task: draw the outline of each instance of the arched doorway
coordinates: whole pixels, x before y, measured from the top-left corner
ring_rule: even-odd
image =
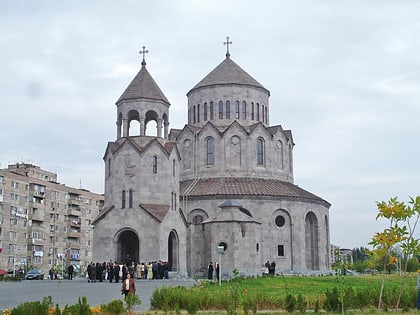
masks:
[[[318,222],[316,216],[313,212],[309,212],[305,219],[305,231],[306,261],[306,267],[311,270],[319,270],[319,241]]]
[[[117,256],[115,259],[119,262],[123,262],[127,254],[128,254],[133,262],[139,262],[139,240],[137,235],[134,231],[130,230],[124,230],[119,234],[117,244]]]
[[[171,231],[168,238],[168,256],[169,270],[172,271],[178,271],[179,267],[179,260],[178,262],[179,254],[179,242],[177,233],[175,231]]]

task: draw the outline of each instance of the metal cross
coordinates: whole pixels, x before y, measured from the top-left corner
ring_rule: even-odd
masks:
[[[232,45],[232,41],[229,41],[229,36],[226,37],[226,42],[225,42],[222,44],[227,45],[227,48],[226,57],[230,57],[229,46],[231,43]]]
[[[145,54],[149,52],[148,49],[147,51],[145,46],[143,46],[142,49],[142,51],[138,52],[143,55],[143,59],[141,64],[144,65],[146,65],[145,58]]]

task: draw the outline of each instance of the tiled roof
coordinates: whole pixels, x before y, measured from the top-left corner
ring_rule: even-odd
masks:
[[[268,90],[245,71],[233,61],[228,57],[223,61],[212,71],[204,78],[191,89],[187,94],[187,96],[194,90],[207,86],[220,85],[230,84],[252,86],[263,89],[269,94]]]
[[[128,100],[143,99],[141,98],[162,101],[169,105],[169,102],[165,96],[144,65],[120,97],[117,102],[117,104],[123,101]]]
[[[317,196],[291,183],[279,180],[273,179],[239,177],[219,177],[217,178],[205,178],[197,180],[198,181],[190,180],[184,181],[180,183],[181,196],[185,194],[190,197],[207,196],[272,196],[288,198],[297,198],[310,200],[320,202],[328,203],[328,202]]]
[[[168,211],[170,206],[169,205],[157,204],[140,204],[140,207],[144,209],[146,211],[152,216],[160,222],[162,222]]]

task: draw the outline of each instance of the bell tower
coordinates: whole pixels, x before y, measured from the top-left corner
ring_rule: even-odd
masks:
[[[148,123],[153,121],[156,122],[156,137],[161,138],[168,139],[169,117],[169,110],[170,104],[169,102],[152,77],[146,68],[145,54],[149,52],[144,45],[140,53],[143,57],[141,65],[141,69],[123,93],[116,103],[117,109],[117,140],[123,137],[136,136],[145,136]],[[131,130],[130,126],[133,121],[137,121],[140,126],[139,130]]]

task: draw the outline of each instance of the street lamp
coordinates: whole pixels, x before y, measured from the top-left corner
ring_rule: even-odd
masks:
[[[61,254],[62,268],[62,276],[61,278],[63,281],[64,277],[64,260],[65,252],[69,250],[70,249],[72,248],[71,247],[63,249],[63,253]]]
[[[218,265],[219,269],[218,278],[219,276],[219,286],[221,286],[222,272],[221,261],[221,257],[225,250],[225,247],[222,245],[218,245],[217,248],[217,252],[219,257],[219,261]],[[216,273],[217,275],[217,271],[216,269]]]

